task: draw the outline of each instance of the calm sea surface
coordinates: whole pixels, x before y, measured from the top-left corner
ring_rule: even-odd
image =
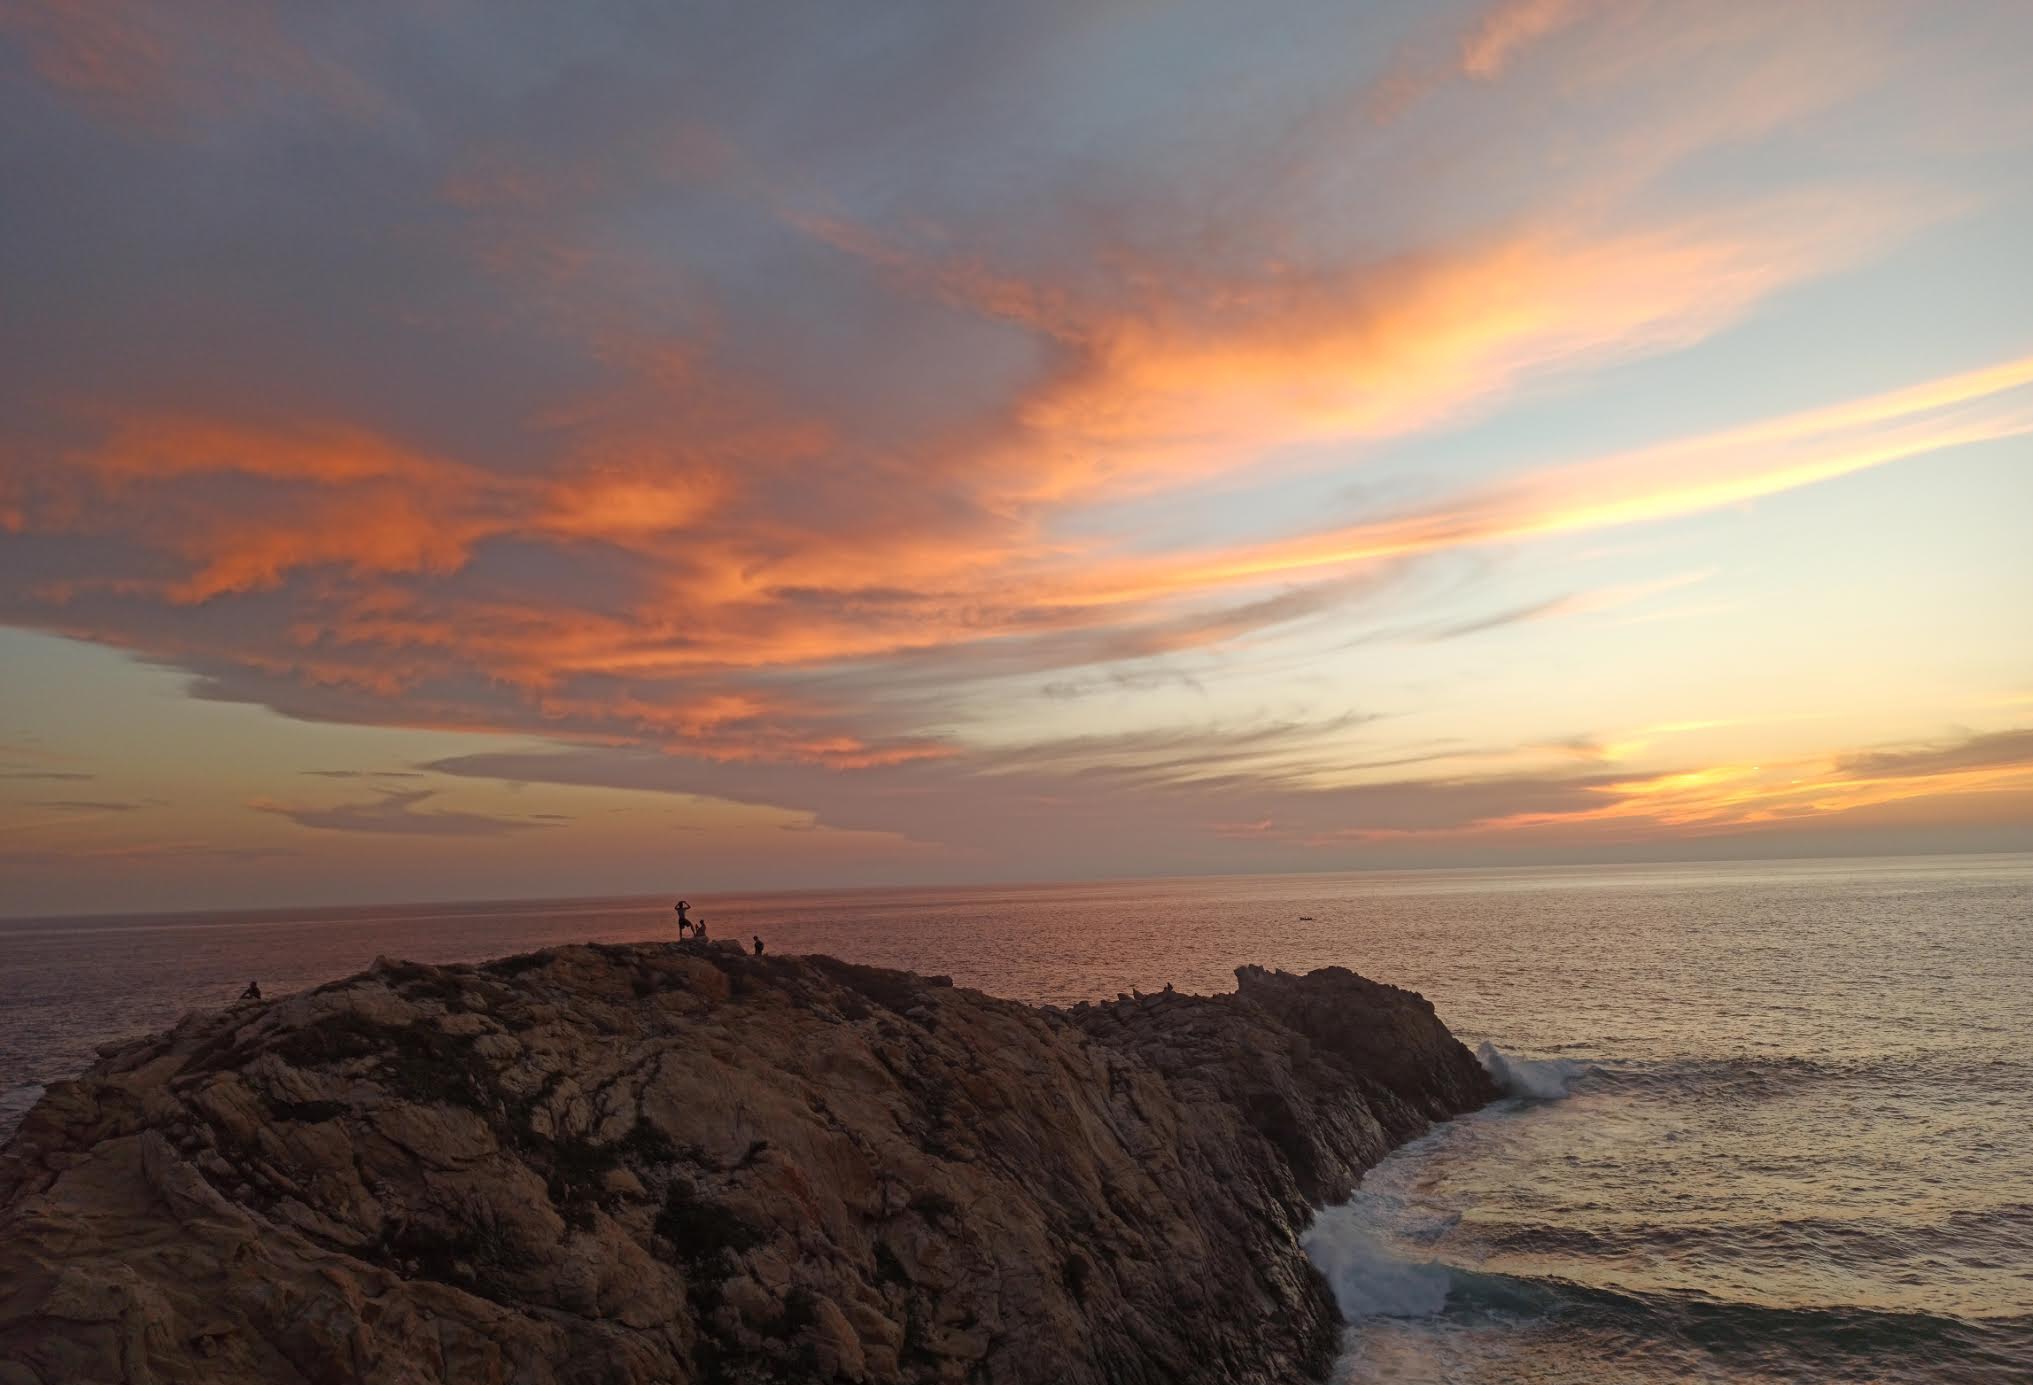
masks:
[[[1352,1204],[1323,1213],[1308,1241],[1352,1321],[1343,1382],[2033,1381],[2033,855],[1708,865],[1186,879],[985,889],[691,897],[715,934],[931,972],[1014,999],[1064,1003],[1134,989],[1226,990],[1244,961],[1301,969],[1336,963],[1424,992],[1516,1096],[1439,1130],[1374,1171]],[[670,937],[669,900],[613,899],[0,923],[0,1136],[12,1128],[43,1083],[83,1068],[97,1043],[169,1025],[185,1010],[228,1003],[251,977],[271,995],[361,970],[379,953],[430,961],[483,958],[565,941]]]

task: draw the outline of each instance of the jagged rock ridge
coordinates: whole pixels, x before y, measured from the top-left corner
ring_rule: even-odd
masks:
[[[1418,996],[1333,968],[1301,977],[1244,967],[1233,996],[1153,995],[1062,1011],[999,1000],[934,979],[818,958],[751,958],[717,945],[572,946],[470,967],[398,963],[288,998],[187,1017],[169,1033],[114,1049],[83,1079],[51,1088],[0,1157],[0,1385],[98,1381],[637,1382],[733,1381],[1274,1382],[1322,1374],[1338,1339],[1334,1302],[1297,1243],[1314,1207],[1346,1197],[1363,1170],[1429,1124],[1496,1095],[1480,1067]]]

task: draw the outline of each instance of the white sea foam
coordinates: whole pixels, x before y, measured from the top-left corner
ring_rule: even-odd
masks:
[[[1451,1270],[1440,1264],[1407,1258],[1390,1248],[1363,1207],[1351,1204],[1324,1209],[1302,1237],[1302,1247],[1330,1284],[1343,1315],[1351,1322],[1378,1317],[1431,1317],[1443,1311],[1452,1282]]]
[[[1505,1054],[1492,1043],[1484,1041],[1477,1050],[1477,1057],[1499,1087],[1513,1098],[1534,1101],[1553,1101],[1569,1096],[1574,1082],[1588,1071],[1585,1064],[1566,1059],[1529,1060]]]

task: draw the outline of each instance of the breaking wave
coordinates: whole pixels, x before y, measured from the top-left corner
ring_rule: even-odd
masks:
[[[1591,1070],[1588,1065],[1569,1059],[1522,1059],[1504,1053],[1489,1041],[1484,1041],[1477,1050],[1478,1059],[1499,1087],[1511,1098],[1529,1101],[1556,1101],[1571,1095],[1573,1084]]]
[[[2033,1317],[1976,1318],[1842,1306],[1782,1307],[1724,1300],[1690,1292],[1643,1292],[1545,1277],[1500,1273],[1444,1263],[1400,1245],[1404,1230],[1359,1201],[1323,1211],[1302,1239],[1307,1253],[1330,1285],[1360,1354],[1365,1334],[1390,1333],[1402,1358],[1407,1334],[1434,1333],[1434,1352],[1448,1350],[1440,1335],[1486,1329],[1527,1335],[1585,1356],[1597,1347],[1628,1359],[1634,1352],[1647,1360],[1642,1376],[1702,1377],[1719,1365],[1783,1378],[1969,1382],[1980,1385],[2017,1380],[2033,1352]]]
[[[1997,1103],[2028,1071],[2022,1059],[1957,1054],[1679,1055],[1639,1058],[1521,1058],[1485,1041],[1476,1054],[1506,1099],[1434,1129],[1372,1170],[1350,1203],[1323,1211],[1301,1239],[1350,1326],[1336,1385],[1517,1385],[1521,1382],[1870,1382],[1874,1385],[2003,1385],[2033,1380],[2033,1314],[2011,1275],[2033,1233],[2033,1205],[2011,1198],[1929,1209],[1878,1196],[1877,1183],[1907,1176],[1894,1154],[1845,1177],[1848,1201],[1803,1201],[1798,1207],[1742,1197],[1735,1181],[1756,1174],[1797,1178],[1800,1152],[1787,1145],[1749,1167],[1738,1150],[1746,1135],[1776,1122],[1811,1144],[1835,1101],[1899,1102],[1913,1134],[1999,1138],[1971,1117],[1968,1102]],[[1961,1104],[1941,1109],[1923,1099],[1937,1074]]]
[[[1454,1272],[1438,1262],[1409,1259],[1390,1248],[1355,1205],[1346,1204],[1322,1210],[1302,1238],[1302,1247],[1330,1285],[1343,1315],[1353,1323],[1375,1317],[1429,1317],[1444,1311],[1454,1284]]]

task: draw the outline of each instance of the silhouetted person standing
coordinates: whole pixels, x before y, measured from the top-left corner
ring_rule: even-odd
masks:
[[[244,1001],[253,1000],[257,1001],[263,998],[257,982],[250,980],[247,986],[238,999]]]
[[[764,944],[762,939],[758,935],[753,937],[753,949],[754,955],[759,957],[764,954]]]
[[[694,926],[687,913],[689,906],[688,901],[680,900],[674,907],[678,917],[678,935],[681,939],[685,937],[688,931]]]

